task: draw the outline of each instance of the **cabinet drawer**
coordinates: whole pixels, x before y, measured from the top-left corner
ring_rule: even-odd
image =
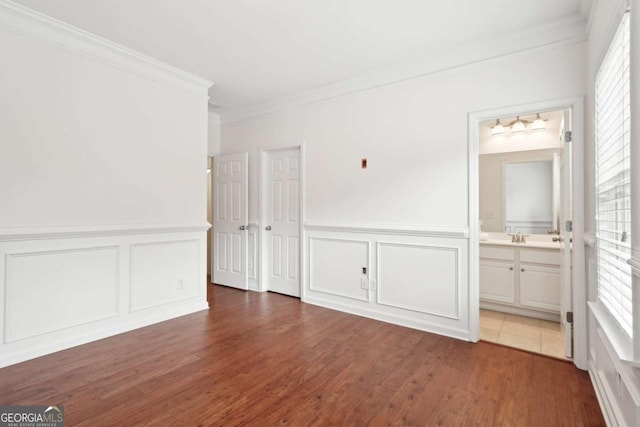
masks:
[[[520,249],[520,262],[527,263],[545,264],[550,265],[555,265],[559,266],[561,262],[561,255],[560,251],[554,251],[526,249]]]
[[[497,247],[493,246],[480,246],[479,250],[480,258],[491,259],[503,260],[507,261],[511,261],[515,260],[515,254],[514,249],[510,248]]]

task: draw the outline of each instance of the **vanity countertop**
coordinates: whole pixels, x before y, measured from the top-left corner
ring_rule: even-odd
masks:
[[[552,242],[550,237],[549,241],[545,241],[527,240],[526,243],[514,243],[510,240],[504,239],[491,239],[486,240],[480,240],[480,245],[495,245],[528,248],[555,249],[561,249],[564,247],[564,243],[560,242]]]

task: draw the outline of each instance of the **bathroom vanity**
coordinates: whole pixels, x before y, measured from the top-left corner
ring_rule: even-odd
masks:
[[[524,243],[513,243],[507,239],[493,239],[480,242],[479,278],[480,284],[480,307],[487,309],[555,321],[560,321],[561,299],[561,275],[562,243],[553,242],[549,241],[528,241]]]

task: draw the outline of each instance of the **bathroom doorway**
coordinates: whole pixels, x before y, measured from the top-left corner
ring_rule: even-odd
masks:
[[[471,207],[471,284],[478,315],[474,325],[474,308],[472,304],[471,325],[477,327],[478,339],[567,360],[574,358],[574,332],[581,333],[581,328],[574,330],[576,281],[574,271],[584,271],[576,262],[574,227],[583,218],[575,218],[576,193],[574,176],[583,172],[575,170],[574,148],[576,133],[571,129],[575,124],[576,107],[574,102],[554,104],[550,103],[525,106],[470,115],[470,131],[471,171],[477,178],[471,190],[473,202]]]

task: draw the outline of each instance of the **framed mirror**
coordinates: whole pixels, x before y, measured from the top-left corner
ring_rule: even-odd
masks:
[[[480,210],[482,225],[482,231],[502,233],[545,234],[551,230],[557,230],[559,222],[560,178],[559,163],[562,149],[546,149],[516,152],[480,155]]]
[[[538,161],[518,162],[503,162],[504,174],[504,230],[508,233],[535,234],[546,234],[548,230],[555,230],[554,215],[553,160],[542,160]]]

